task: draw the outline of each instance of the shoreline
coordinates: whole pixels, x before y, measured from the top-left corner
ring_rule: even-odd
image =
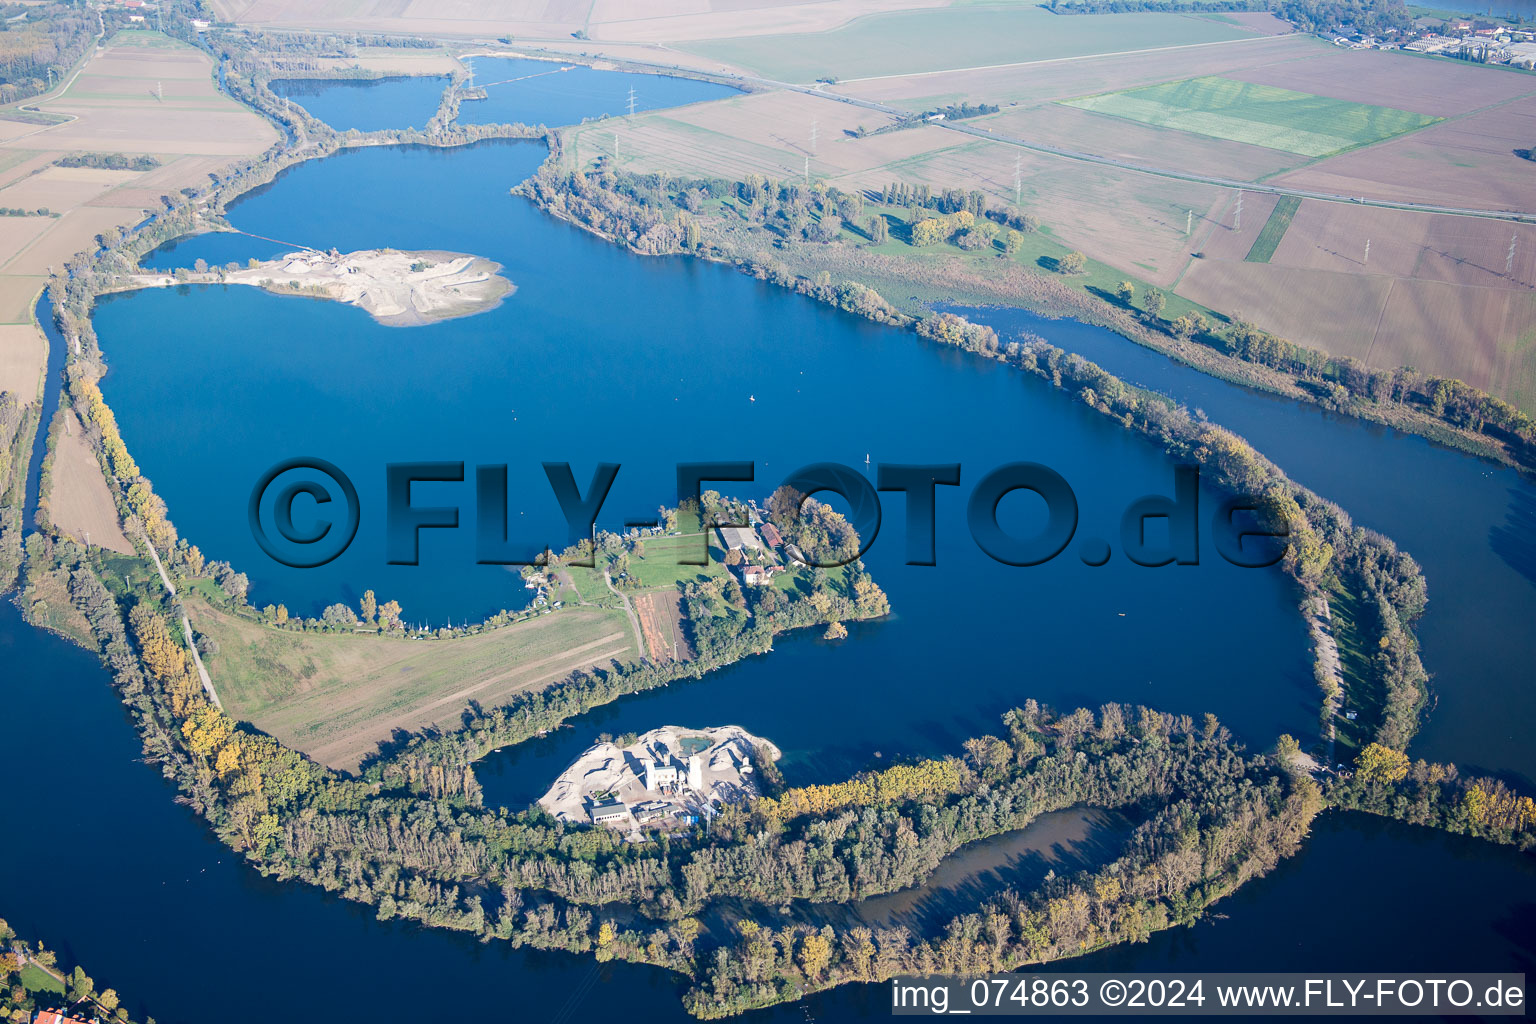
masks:
[[[291,252],[277,259],[257,262],[236,270],[233,264],[200,272],[177,271],[129,274],[121,291],[173,287],[184,284],[229,284],[254,286],[278,294],[296,294],[324,298],[364,309],[380,324],[395,327],[419,326],[490,311],[516,290],[516,286],[500,274],[503,265],[482,257],[437,250],[409,251],[382,249],[339,254],[308,250]]]

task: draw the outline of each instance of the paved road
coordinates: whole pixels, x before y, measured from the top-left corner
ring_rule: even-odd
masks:
[[[196,646],[193,630],[187,617],[184,613],[181,620],[184,637],[206,694],[215,707],[222,711],[222,705],[214,688],[211,678],[204,665]],[[144,536],[144,542],[154,562],[163,584],[174,603],[176,599],[176,591],[153,544]]]

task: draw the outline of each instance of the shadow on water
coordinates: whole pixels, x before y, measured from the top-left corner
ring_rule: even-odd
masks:
[[[1107,863],[1116,856],[1135,825],[1126,815],[1096,809],[1075,809],[1046,813],[1021,830],[973,842],[941,861],[924,884],[846,905],[795,903],[784,912],[739,900],[716,901],[700,920],[715,941],[730,942],[737,922],[749,918],[765,926],[780,927],[793,922],[841,929],[861,925],[873,928],[904,928],[915,935],[928,938],[940,936],[946,923],[958,915],[973,911],[985,900],[1009,889],[1022,894],[1035,890],[1051,876],[1069,876]]]
[[[1489,532],[1490,546],[1507,564],[1532,584],[1536,586],[1536,493],[1526,487],[1516,487],[1509,490],[1509,506],[1505,523],[1491,528]]]

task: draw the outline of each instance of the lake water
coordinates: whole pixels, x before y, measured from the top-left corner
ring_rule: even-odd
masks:
[[[474,71],[474,85],[486,88],[485,99],[462,99],[458,120],[466,124],[524,123],[557,126],[629,113],[632,89],[634,113],[737,95],[739,91],[723,85],[679,77],[597,70],[583,66],[522,58],[468,57]],[[438,107],[447,77],[393,77],[373,80],[273,80],[269,85],[278,96],[291,98],[317,118],[339,130],[355,129],[365,131],[425,126]]]
[[[136,1020],[152,1014],[162,1024],[265,1024],[304,1011],[318,1018],[395,1024],[444,1019],[468,1005],[488,1014],[567,1023],[602,1014],[622,988],[628,1018],[643,1024],[685,1024],[677,980],[665,972],[622,963],[597,966],[590,958],[517,951],[454,934],[374,919],[371,911],[308,886],[264,880],[217,843],[200,818],[175,803],[175,789],[141,760],[138,740],[96,657],[26,625],[9,602],[0,602],[0,696],[7,710],[0,723],[0,814],[10,824],[0,857],[0,917],[89,970],[100,988],[117,987]],[[1530,972],[1536,959],[1536,858],[1471,840],[1349,813],[1320,818],[1302,852],[1217,907],[1224,917],[1060,966],[1073,970],[1469,970]],[[888,988],[851,986],[743,1019],[754,1024],[886,1018]]]
[[[1048,321],[1021,311],[989,309],[965,312],[1006,334],[1034,330],[1130,381],[1167,393],[1246,437],[1294,479],[1338,503],[1360,524],[1388,535],[1422,564],[1428,581],[1430,603],[1418,629],[1424,663],[1432,675],[1435,704],[1410,752],[1417,757],[1453,762],[1513,778],[1529,789],[1536,776],[1536,645],[1536,482],[1520,473],[1412,435],[1326,411],[1314,405],[1263,395],[1207,376],[1108,331],[1067,321]]]
[[[330,248],[446,248],[499,260],[518,290],[493,312],[421,328],[385,328],[355,307],[217,285],[135,293],[104,301],[95,322],[112,369],[102,383],[130,445],[187,538],[252,575],[254,602],[282,602],[307,614],[370,589],[401,602],[409,622],[465,621],[527,600],[519,579],[502,567],[475,565],[473,484],[418,484],[416,504],[458,504],[461,529],[424,531],[419,567],[384,564],[384,463],[431,459],[510,464],[513,528],[534,544],[563,544],[567,534],[539,462],[568,459],[583,486],[598,460],[623,466],[600,520],[615,524],[675,500],[675,463],[727,459],[755,461],[758,479],[734,490],[762,498],[794,468],[817,461],[960,462],[966,486],[1004,462],[1041,461],[1069,479],[1081,508],[1080,536],[1119,540],[1120,513],[1140,495],[1172,492],[1174,463],[1157,449],[1039,381],[826,308],[716,265],[678,259],[641,259],[548,217],[506,189],[534,168],[544,148],[525,142],[453,150],[368,148],[300,166],[230,212],[243,230]],[[1294,590],[1279,570],[1236,569],[1207,549],[1200,565],[1146,569],[1119,558],[1089,569],[1072,549],[1048,565],[1022,570],[991,561],[966,533],[964,487],[939,489],[938,567],[906,566],[903,501],[888,496],[884,526],[866,561],[891,597],[895,618],[857,627],[847,643],[828,645],[809,635],[786,638],[772,656],[608,707],[484,767],[489,800],[519,808],[535,798],[598,731],[644,731],[664,720],[699,726],[736,722],[784,748],[796,781],[837,778],[875,758],[949,753],[1029,695],[1066,707],[1119,699],[1198,715],[1208,710],[1255,743],[1314,730],[1316,695]],[[285,569],[257,549],[245,513],[251,489],[266,468],[298,454],[323,457],[355,479],[364,512],[358,538],[344,556],[318,570]],[[276,247],[244,235],[197,237],[153,258],[157,266],[273,255]],[[1044,515],[1021,494],[1004,500],[1004,519],[1032,533]]]
[[[435,112],[449,79],[442,76],[401,77],[368,80],[304,79],[274,79],[269,84],[274,93],[304,107],[313,116],[340,131],[354,129],[365,132],[397,128],[424,128]]]
[[[670,76],[594,70],[583,66],[520,58],[470,57],[474,72],[473,84],[487,89],[486,99],[461,101],[459,120],[466,124],[542,123],[548,126],[575,124],[588,119],[617,116],[630,112],[630,97],[633,89],[633,113],[738,95],[738,90],[714,83]]]
[[[761,496],[787,468],[815,460],[962,461],[967,486],[999,462],[1033,458],[1063,471],[1079,494],[1083,536],[1116,537],[1117,512],[1134,496],[1171,489],[1171,465],[1155,450],[1033,380],[838,314],[711,265],[637,258],[549,219],[505,191],[543,158],[539,147],[518,143],[449,151],[398,149],[348,153],[294,169],[232,210],[242,229],[317,246],[462,249],[501,261],[520,290],[492,314],[416,329],[385,329],[354,308],[239,289],[199,288],[112,298],[95,320],[113,370],[103,385],[132,448],[186,536],[253,575],[256,599],[309,610],[369,586],[405,602],[408,618],[470,617],[523,598],[501,570],[472,566],[470,487],[422,487],[417,503],[458,502],[466,528],[429,534],[419,569],[383,566],[378,518],[385,461],[432,459],[511,462],[516,508],[531,542],[561,529],[537,462],[571,459],[580,481],[598,459],[625,464],[607,508],[623,518],[671,499],[671,464],[679,459],[754,459],[760,483],[735,487]],[[0,914],[131,997],[130,1009],[165,1023],[270,1021],[303,1007],[318,1017],[407,1022],[509,1003],[531,1019],[571,1021],[601,1012],[603,986],[622,986],[628,1015],[642,1022],[684,1021],[673,977],[655,970],[480,944],[465,937],[374,920],[369,910],[302,885],[269,883],[240,865],[139,758],[139,745],[95,657],[25,626],[9,604],[0,605],[0,776],[0,812],[24,837],[0,845],[1,897]],[[793,782],[831,777],[903,754],[948,751],[1028,695],[1066,705],[1119,698],[1192,713],[1208,709],[1262,743],[1283,727],[1304,736],[1316,703],[1292,592],[1275,573],[1237,570],[1207,556],[1199,567],[1144,571],[1118,558],[1095,570],[1067,555],[1037,570],[1006,569],[978,554],[959,524],[968,488],[940,490],[939,568],[902,566],[902,503],[893,499],[870,563],[897,609],[891,621],[856,625],[840,645],[802,634],[782,639],[774,652],[697,682],[619,701],[546,738],[491,757],[481,772],[491,799],[520,807],[598,732],[734,721],[781,744]],[[1536,955],[1536,861],[1504,848],[1355,815],[1321,818],[1303,852],[1220,906],[1226,917],[1068,964],[1079,970],[1529,970]],[[356,478],[366,514],[354,549],[324,570],[287,571],[258,553],[245,527],[244,502],[256,475],[277,459],[308,453],[330,458]],[[886,1016],[885,987],[849,987],[750,1019],[838,1021]],[[274,256],[282,247],[225,234],[162,249],[151,262],[163,267]],[[1388,445],[1390,471],[1414,482],[1437,479],[1413,452],[1480,467],[1462,455]],[[253,969],[278,950],[281,984],[251,985]],[[1373,464],[1370,451],[1337,455],[1341,476]],[[1079,348],[1072,324],[1041,331],[1067,348]],[[1364,514],[1255,438],[1295,475]],[[1242,395],[1267,423],[1278,404]]]

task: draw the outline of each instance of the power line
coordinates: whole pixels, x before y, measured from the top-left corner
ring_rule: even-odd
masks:
[[[1506,276],[1512,275],[1515,255],[1518,241],[1518,233],[1512,233],[1510,244],[1506,259]]]
[[[818,122],[813,119],[810,129],[810,142],[811,154],[817,153],[818,126]]]
[[[1234,231],[1241,231],[1241,217],[1243,202],[1243,191],[1238,192],[1233,228]]]
[[[632,117],[635,112],[635,108],[636,96],[634,87],[630,87],[628,94],[628,114]]]

